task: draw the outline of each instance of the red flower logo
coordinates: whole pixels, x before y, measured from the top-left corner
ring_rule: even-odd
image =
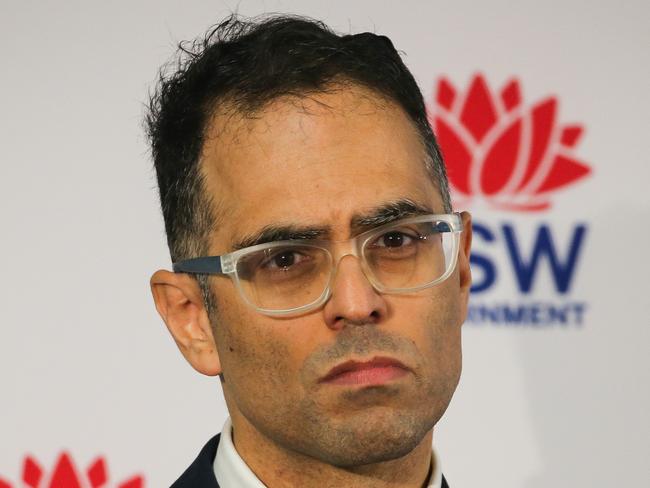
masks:
[[[32,488],[108,488],[108,474],[105,460],[100,457],[90,464],[82,477],[80,475],[69,455],[63,451],[59,457],[51,473],[46,475],[40,465],[30,456],[26,456],[23,465],[22,480],[25,486]],[[144,480],[142,476],[138,475],[116,485],[116,488],[144,488]],[[12,488],[12,484],[0,478],[0,488]]]
[[[583,131],[580,125],[559,126],[557,119],[558,100],[554,97],[549,97],[528,108],[521,107],[521,91],[517,80],[509,81],[498,94],[491,92],[480,73],[473,78],[466,93],[460,93],[444,78],[439,80],[434,108],[428,116],[437,137],[446,163],[454,203],[463,206],[475,198],[481,198],[493,207],[512,210],[541,210],[550,207],[549,197],[552,193],[588,175],[592,170],[574,156],[573,150]]]

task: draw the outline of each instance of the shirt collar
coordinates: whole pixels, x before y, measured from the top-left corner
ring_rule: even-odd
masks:
[[[234,446],[232,439],[232,426],[230,418],[227,418],[223,427],[213,466],[218,483],[221,488],[266,488],[264,484],[259,480],[239,455]],[[441,488],[442,484],[442,474],[439,457],[433,448],[432,455],[432,461],[433,469],[427,488]]]

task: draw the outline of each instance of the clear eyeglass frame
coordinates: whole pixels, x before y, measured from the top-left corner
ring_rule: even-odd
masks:
[[[432,287],[446,280],[453,272],[457,263],[460,244],[460,235],[463,229],[462,220],[459,213],[450,214],[429,214],[405,218],[382,225],[357,235],[346,241],[337,241],[313,239],[287,240],[264,243],[240,249],[233,252],[217,256],[198,257],[173,263],[173,272],[194,274],[227,275],[232,279],[241,297],[247,305],[260,313],[270,316],[282,316],[299,315],[320,307],[328,300],[332,293],[331,286],[341,259],[349,254],[359,259],[361,268],[365,276],[376,291],[388,294],[408,294]],[[322,292],[317,298],[306,304],[295,307],[280,309],[272,309],[261,307],[251,300],[242,285],[242,278],[238,271],[238,263],[252,254],[279,248],[293,248],[312,248],[322,250],[327,254],[329,261],[329,276]],[[449,249],[445,260],[446,267],[444,273],[430,281],[412,287],[387,287],[378,280],[367,260],[366,254],[367,244],[380,237],[408,225],[428,223],[443,224],[442,229],[449,234]],[[349,250],[344,252],[337,252],[337,260],[332,257],[332,247]]]

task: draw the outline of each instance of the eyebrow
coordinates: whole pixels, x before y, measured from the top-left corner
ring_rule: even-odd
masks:
[[[268,225],[256,233],[246,236],[235,242],[232,246],[233,250],[237,250],[255,245],[277,241],[292,240],[310,240],[323,238],[329,234],[329,227],[300,226],[292,225]]]
[[[435,213],[430,207],[418,203],[410,199],[402,198],[373,208],[366,212],[353,215],[350,224],[353,234],[358,234],[366,230],[383,225],[405,218]],[[233,243],[232,250],[237,250],[269,242],[289,240],[304,240],[323,239],[329,236],[331,232],[331,226],[316,226],[278,225],[270,224],[258,231],[242,238]]]
[[[362,214],[355,214],[352,218],[351,223],[351,227],[355,233],[359,233],[369,229],[397,221],[405,218],[423,215],[433,214],[434,212],[431,208],[427,206],[406,198],[402,198],[382,205]]]

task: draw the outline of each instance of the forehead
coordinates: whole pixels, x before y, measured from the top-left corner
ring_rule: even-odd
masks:
[[[237,113],[220,113],[215,115],[207,133],[201,161],[206,190],[212,199],[218,224],[213,233],[213,250],[222,252],[237,237],[270,225],[318,225],[331,227],[344,239],[353,216],[392,201],[407,199],[442,212],[439,196],[425,169],[425,151],[414,125],[399,106],[361,87],[346,87],[303,97],[277,99],[253,115],[245,117]]]

